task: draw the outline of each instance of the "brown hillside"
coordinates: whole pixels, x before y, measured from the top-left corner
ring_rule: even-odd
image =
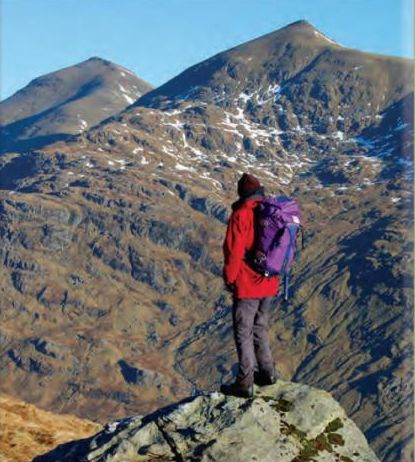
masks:
[[[0,461],[5,462],[29,462],[36,456],[52,449],[59,444],[76,439],[85,438],[97,432],[102,428],[98,424],[69,415],[58,415],[40,409],[32,405],[7,395],[0,395]]]

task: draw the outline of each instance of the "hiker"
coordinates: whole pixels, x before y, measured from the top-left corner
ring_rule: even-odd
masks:
[[[278,276],[265,276],[250,267],[245,258],[254,245],[255,239],[254,208],[264,199],[264,189],[256,177],[244,173],[238,182],[237,191],[240,199],[231,206],[233,211],[229,220],[225,240],[223,245],[224,261],[223,277],[227,289],[232,292],[234,298],[232,315],[234,335],[239,363],[239,371],[234,383],[228,385],[222,384],[221,390],[224,394],[245,397],[253,397],[253,383],[261,386],[275,384],[276,376],[267,333],[269,311],[275,300],[279,284]]]

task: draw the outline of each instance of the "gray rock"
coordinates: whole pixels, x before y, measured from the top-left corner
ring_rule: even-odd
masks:
[[[281,381],[274,385],[256,390],[255,397],[247,400],[228,396],[215,392],[190,398],[144,417],[137,416],[108,424],[103,431],[88,439],[62,445],[50,453],[36,458],[33,462],[45,462],[58,460],[62,462],[80,461],[103,462],[131,462],[160,460],[167,461],[236,462],[247,461],[274,462],[298,462],[302,461],[329,462],[345,461],[368,462],[378,461],[363,435],[354,423],[348,418],[340,405],[326,392],[305,385]]]

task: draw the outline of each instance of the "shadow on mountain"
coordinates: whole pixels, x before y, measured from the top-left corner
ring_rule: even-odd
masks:
[[[74,451],[74,456],[73,461],[81,460],[82,457],[86,456],[89,451],[90,451],[89,444],[93,437],[89,437],[84,439],[71,441],[70,442],[59,445],[53,450],[35,457],[31,462],[56,462],[60,460],[61,454],[69,453],[71,450]],[[112,434],[108,434],[108,440],[112,439],[111,438]]]
[[[30,152],[19,155],[13,158],[8,162],[3,165],[0,164],[0,190],[13,190],[21,185],[18,183],[26,178],[31,177],[41,172],[47,173],[52,171],[52,160],[39,154]]]
[[[9,152],[23,153],[29,151],[42,148],[53,143],[61,141],[69,141],[75,138],[76,135],[65,134],[60,132],[59,134],[55,134],[36,137],[28,139],[19,140],[14,142],[10,140],[6,139],[1,139],[0,144],[0,155]]]
[[[380,288],[401,286],[399,287],[404,287],[410,280],[403,272],[402,258],[411,254],[413,245],[409,242],[403,247],[401,252],[398,256],[392,257],[387,251],[377,247],[377,241],[393,242],[395,241],[399,242],[400,237],[392,226],[392,219],[388,217],[381,217],[372,225],[364,228],[340,241],[340,247],[344,256],[337,263],[339,274],[345,269],[349,270],[350,278],[349,286],[355,291],[359,289],[361,298],[365,300],[375,293],[387,304],[395,304],[391,292],[385,289],[379,292]],[[398,276],[392,271],[397,264],[401,269]]]
[[[61,103],[36,114],[1,127],[0,142],[0,154],[7,152],[16,152],[21,153],[29,150],[38,149],[58,141],[67,141],[77,135],[69,133],[55,133],[47,135],[35,136],[31,136],[27,137],[26,131],[32,128],[36,129],[36,124],[49,116],[53,115],[53,118],[63,118],[67,117],[70,123],[70,118],[61,112],[61,108],[70,103],[88,96],[98,87],[102,84],[102,78],[96,78],[82,86],[76,93]]]
[[[414,118],[413,116],[414,112],[414,92],[411,92],[387,107],[382,112],[382,118],[380,124],[371,125],[363,130],[359,135],[364,139],[371,139],[375,140],[381,138],[380,134],[388,132],[395,125],[397,121],[403,120],[407,121],[413,128]],[[410,136],[410,130],[401,130],[401,136],[405,135]]]

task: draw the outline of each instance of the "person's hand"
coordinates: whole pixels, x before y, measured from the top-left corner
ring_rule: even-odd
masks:
[[[233,294],[235,289],[235,284],[233,283],[225,283],[225,290]]]

